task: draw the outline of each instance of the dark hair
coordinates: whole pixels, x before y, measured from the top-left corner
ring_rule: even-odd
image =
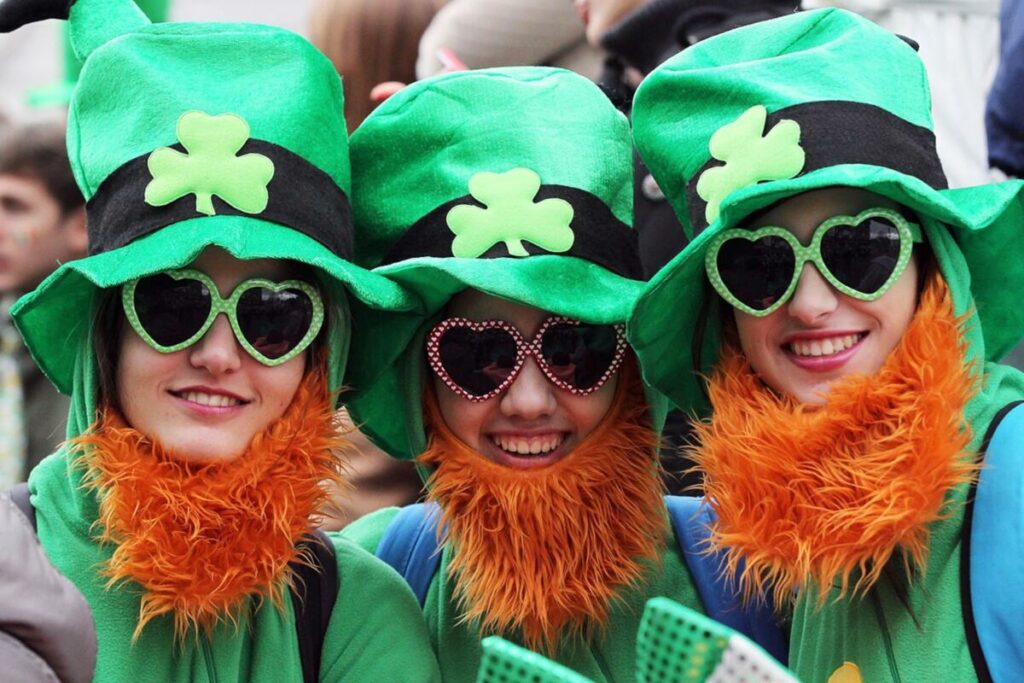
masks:
[[[84,199],[73,177],[66,148],[64,125],[54,122],[18,125],[0,129],[0,173],[39,181],[60,207],[62,214],[67,214],[84,205]]]

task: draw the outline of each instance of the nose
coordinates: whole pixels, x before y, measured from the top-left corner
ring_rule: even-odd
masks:
[[[236,371],[241,367],[242,359],[241,354],[246,352],[240,348],[226,315],[218,315],[211,326],[200,340],[190,348],[190,363],[194,368],[205,369],[214,375],[221,375]]]
[[[805,263],[795,291],[787,305],[789,315],[806,325],[812,325],[820,322],[836,310],[839,302],[839,294],[811,263]]]
[[[515,380],[500,398],[500,410],[505,416],[519,418],[525,420],[532,420],[550,415],[555,411],[557,405],[556,388],[541,371],[534,358],[528,357]]]

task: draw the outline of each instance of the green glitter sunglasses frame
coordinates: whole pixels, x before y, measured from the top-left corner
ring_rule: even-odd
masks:
[[[226,315],[236,339],[249,355],[262,364],[271,367],[285,363],[304,351],[314,340],[324,322],[324,305],[319,291],[308,283],[298,280],[289,280],[278,283],[262,278],[247,279],[238,284],[226,299],[221,296],[215,282],[203,272],[190,269],[162,271],[127,283],[122,288],[122,303],[125,314],[132,328],[149,346],[162,353],[172,353],[186,348],[194,344],[206,334],[218,315],[222,313]],[[161,345],[152,338],[142,325],[134,306],[134,296],[138,282],[154,275],[166,275],[176,280],[191,279],[201,282],[211,295],[211,307],[207,318],[195,333],[183,342],[170,346]],[[265,288],[275,292],[291,289],[301,291],[307,295],[312,305],[313,313],[309,328],[300,341],[287,353],[277,358],[269,358],[260,353],[244,336],[237,319],[237,305],[242,295],[253,288]]]
[[[808,246],[803,246],[792,232],[782,227],[768,226],[754,230],[738,229],[726,230],[712,239],[705,254],[705,269],[712,286],[731,306],[752,316],[763,317],[772,313],[788,301],[794,293],[805,263],[811,262],[822,276],[837,290],[854,298],[865,301],[872,301],[882,297],[904,271],[909,261],[914,243],[923,241],[920,226],[908,220],[895,210],[880,207],[867,209],[854,216],[840,215],[827,219],[815,228]],[[840,226],[855,227],[871,218],[883,218],[895,227],[900,239],[899,251],[896,264],[885,282],[876,291],[869,293],[862,292],[843,283],[832,273],[824,262],[820,249],[823,238],[830,229]],[[766,309],[755,309],[743,303],[730,291],[719,274],[717,260],[720,249],[729,240],[739,238],[753,243],[766,236],[780,237],[792,248],[795,260],[792,278],[784,293]]]

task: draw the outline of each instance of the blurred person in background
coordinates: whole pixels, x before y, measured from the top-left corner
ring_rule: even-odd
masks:
[[[601,51],[586,43],[584,32],[569,3],[558,0],[451,0],[433,19],[420,42],[415,74],[421,79],[462,66],[474,69],[507,66],[545,65],[566,68],[593,79],[599,75],[602,61]],[[452,57],[458,60],[453,65]]]
[[[345,102],[345,119],[349,132],[353,131],[378,104],[371,99],[371,92],[378,84],[392,82],[408,83],[414,81],[417,50],[421,35],[444,0],[318,0],[313,6],[309,30],[311,42],[328,57],[342,76]],[[404,505],[415,501],[420,496],[421,482],[413,464],[394,460],[375,447],[358,430],[349,433],[352,443],[348,471],[349,490],[333,494],[331,506],[324,513],[323,528],[339,529],[365,514],[383,507]],[[347,412],[342,410],[340,416],[345,426],[352,426]]]
[[[0,129],[0,488],[26,479],[30,470],[64,439],[69,400],[55,389],[34,363],[12,324],[8,310],[17,297],[33,289],[62,263],[85,255],[87,242],[83,197],[76,186],[68,160],[63,125],[55,121],[18,124]]]
[[[376,85],[393,81],[409,83],[415,80],[417,52],[421,36],[445,0],[317,0],[313,5],[309,28],[310,41],[329,58],[343,78],[346,123],[350,134],[377,105],[371,98],[371,92]]]

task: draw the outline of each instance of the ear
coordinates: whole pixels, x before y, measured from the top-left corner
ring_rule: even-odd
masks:
[[[75,259],[83,257],[87,254],[88,244],[88,233],[86,227],[86,214],[84,205],[66,213],[63,223],[63,235],[68,252],[72,254]]]

